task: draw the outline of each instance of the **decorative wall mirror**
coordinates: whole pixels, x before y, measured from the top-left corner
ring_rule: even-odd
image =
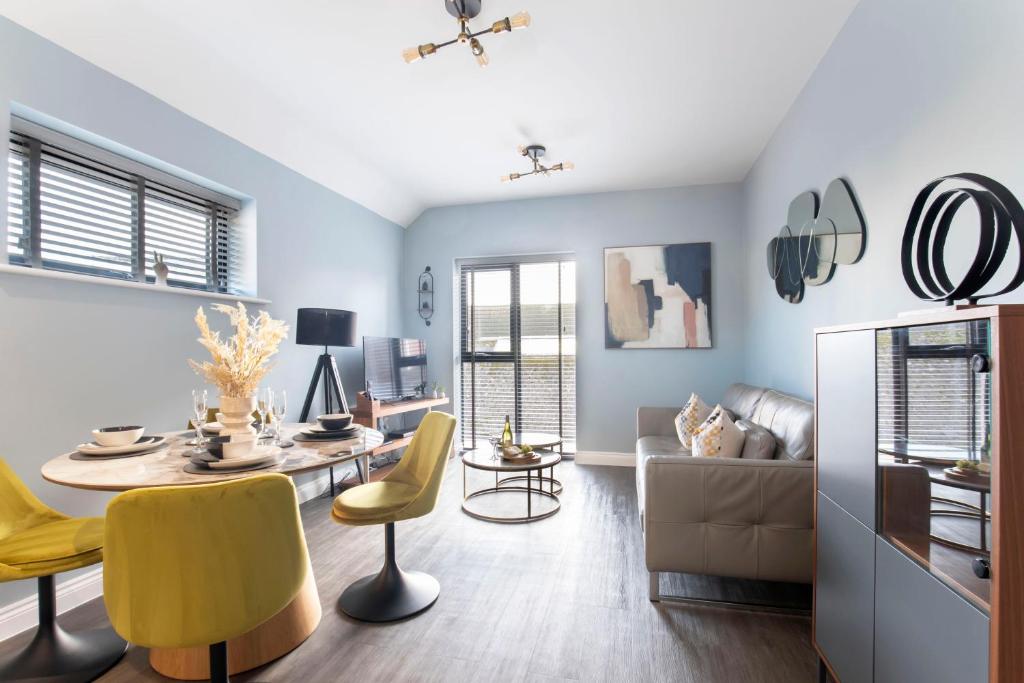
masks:
[[[866,242],[863,218],[849,185],[843,179],[835,179],[828,185],[819,209],[818,196],[813,192],[802,193],[791,201],[787,216],[787,223],[769,243],[767,249],[768,269],[780,298],[793,304],[802,302],[806,285],[821,286],[830,281],[835,274],[837,265],[852,265],[862,258]]]

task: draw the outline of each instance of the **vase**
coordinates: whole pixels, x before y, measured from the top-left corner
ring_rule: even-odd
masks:
[[[233,397],[221,396],[219,410],[217,414],[217,420],[223,425],[219,435],[225,436],[235,434],[255,434],[256,430],[252,426],[253,419],[252,415],[257,406],[257,397],[253,395],[248,397]]]

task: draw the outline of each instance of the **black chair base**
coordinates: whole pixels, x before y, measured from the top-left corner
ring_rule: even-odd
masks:
[[[358,620],[376,623],[396,621],[416,615],[432,606],[439,597],[440,583],[431,576],[421,572],[405,572],[399,568],[395,559],[394,536],[394,523],[385,524],[386,539],[386,553],[384,565],[378,574],[365,577],[351,584],[338,599],[338,607],[347,615]]]
[[[41,683],[80,683],[94,680],[115,665],[122,657],[127,649],[127,643],[110,628],[71,633],[64,630],[56,623],[56,613],[54,576],[38,578],[39,594],[39,624],[32,640],[26,648],[11,658],[0,660],[0,681],[31,681]]]

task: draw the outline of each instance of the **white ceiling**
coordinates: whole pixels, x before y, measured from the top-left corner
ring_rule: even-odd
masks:
[[[492,64],[480,70],[465,46],[455,45],[411,66],[401,60],[402,48],[454,38],[457,26],[437,0],[1,0],[2,14],[214,127],[404,226],[427,207],[515,198],[738,181],[742,180],[847,18],[858,0],[485,0],[476,31],[517,10],[527,9],[534,19],[530,29],[481,37]],[[500,175],[530,169],[515,148],[528,142],[547,145],[550,161],[574,161],[577,171],[501,184]]]

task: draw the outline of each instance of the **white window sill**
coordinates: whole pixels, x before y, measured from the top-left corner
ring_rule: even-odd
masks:
[[[231,301],[262,305],[271,304],[270,300],[261,298],[195,290],[181,287],[163,286],[158,286],[154,284],[144,283],[72,273],[0,263],[0,274],[12,274],[100,285],[142,290],[157,293],[188,296],[207,299]]]

